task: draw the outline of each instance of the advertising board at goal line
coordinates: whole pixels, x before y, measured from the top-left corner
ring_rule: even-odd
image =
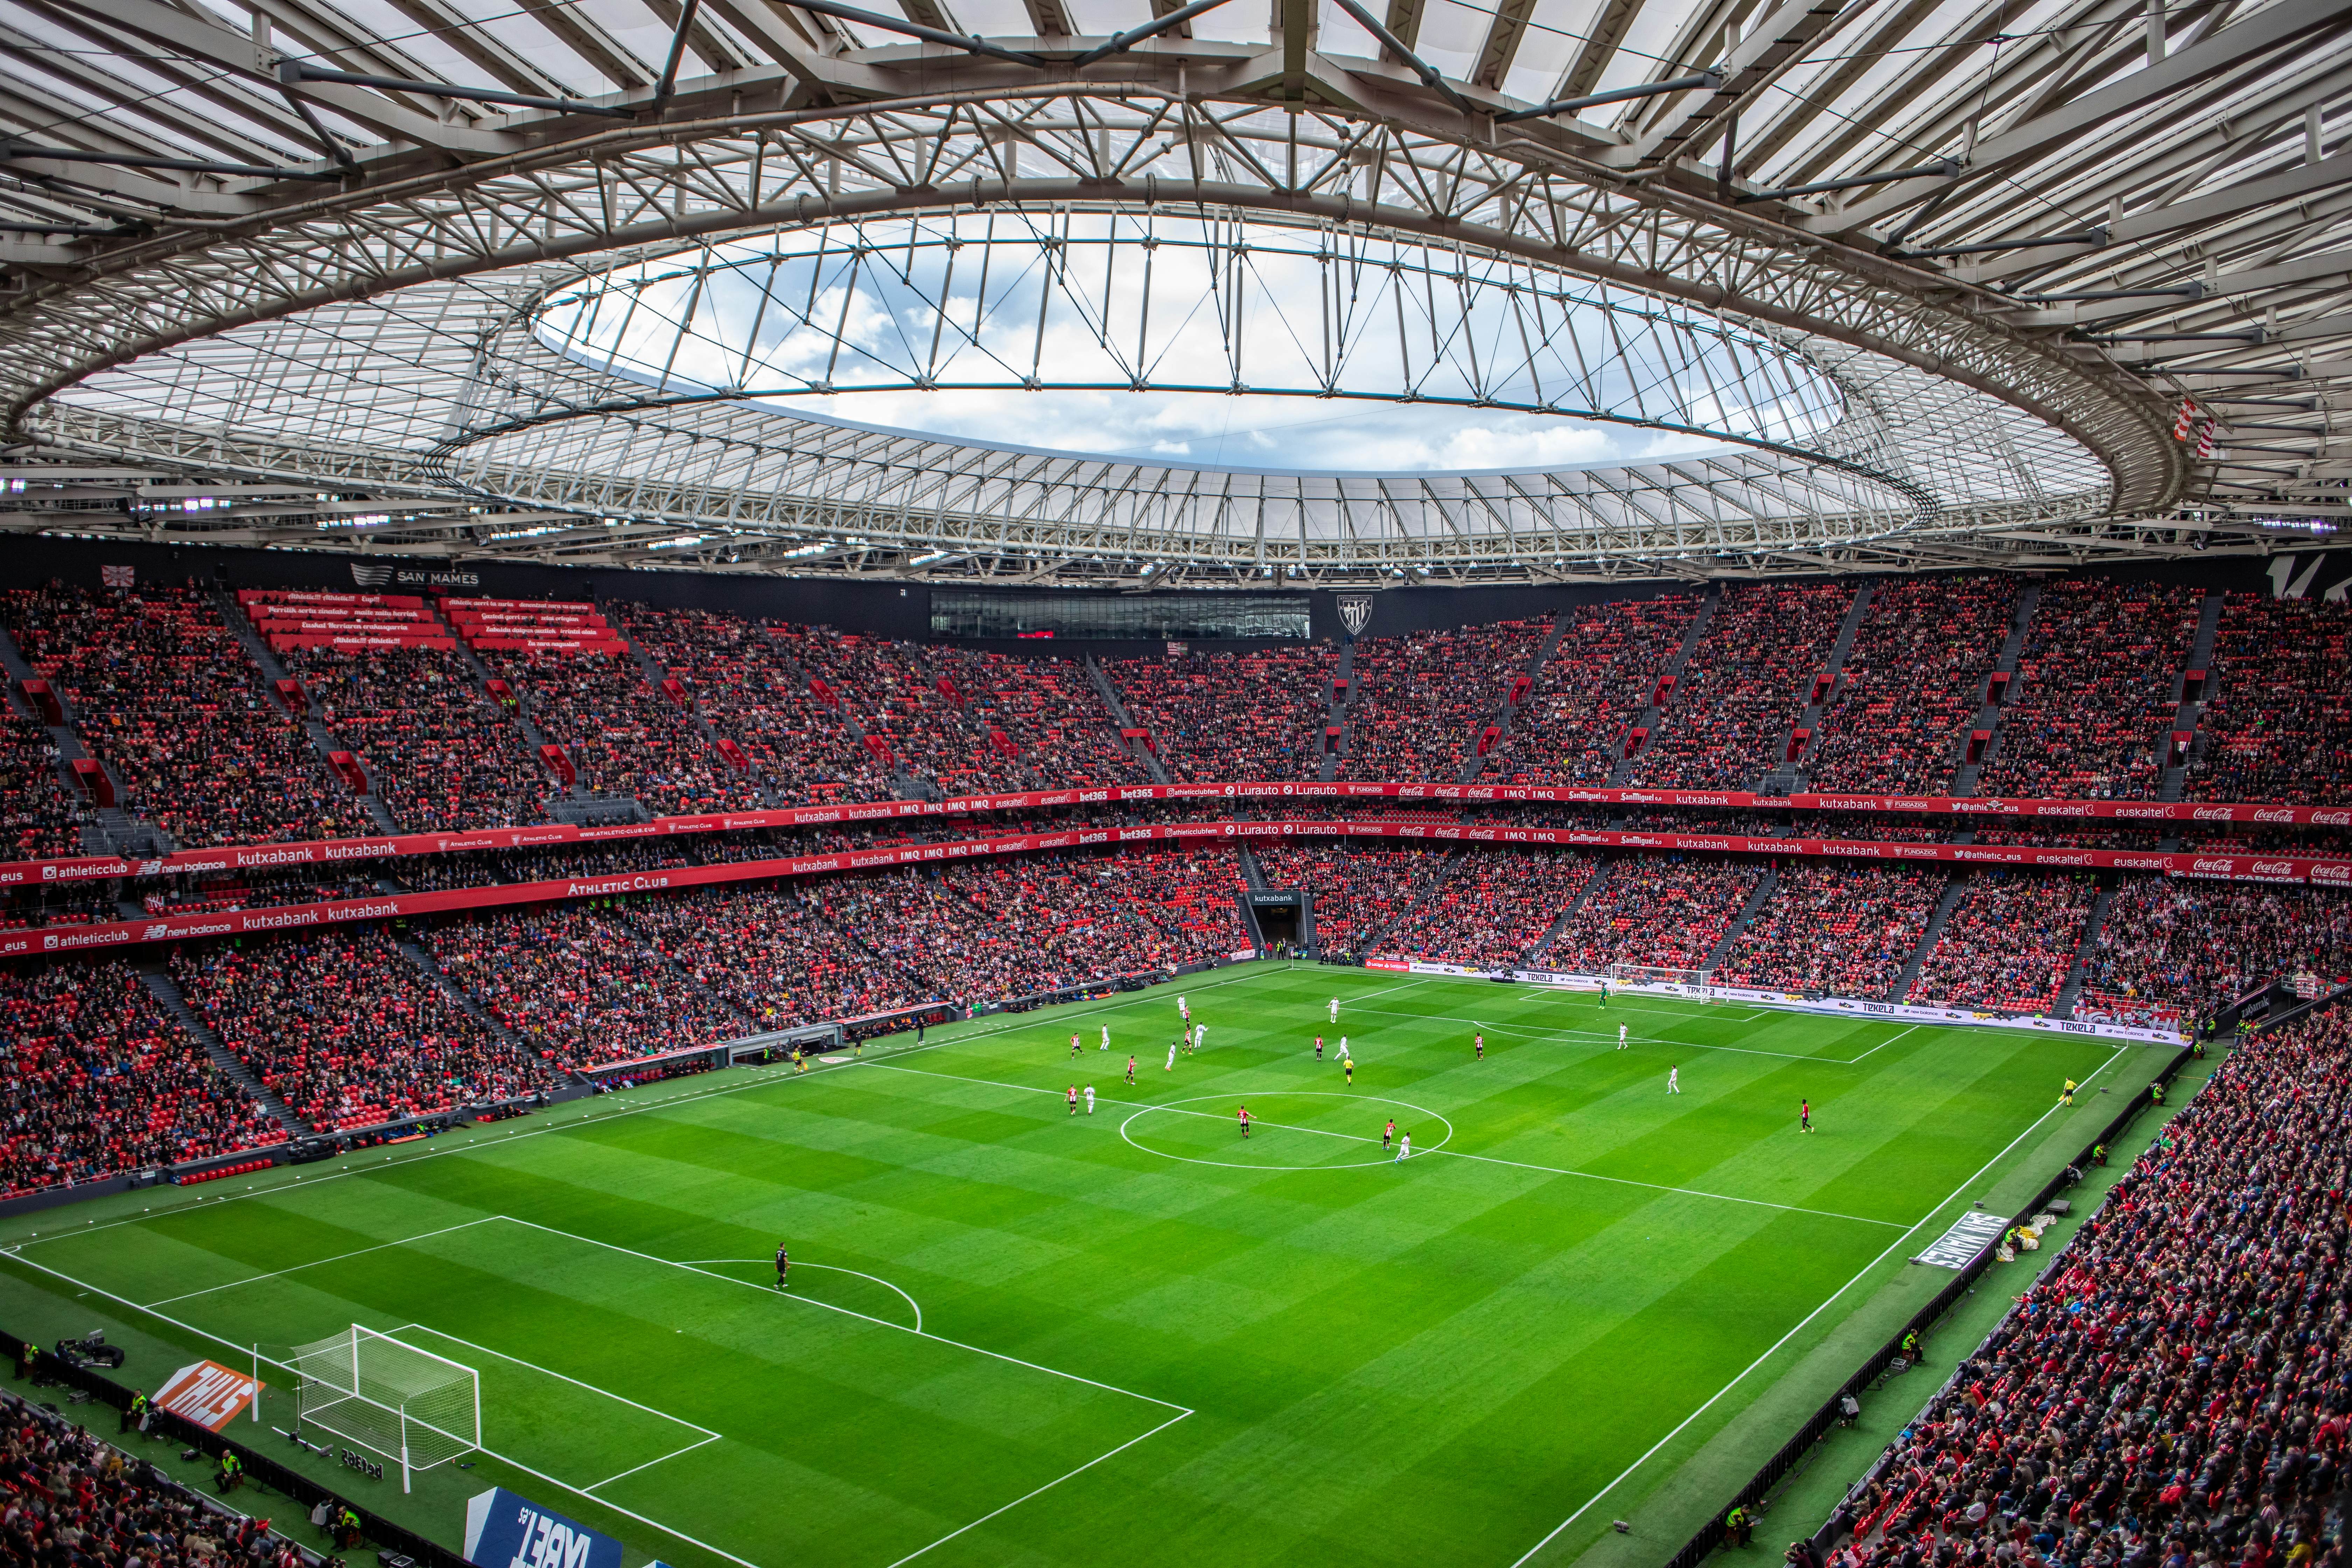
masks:
[[[2189,1043],[2179,1030],[2052,1018],[2040,1016],[2018,1016],[1960,1008],[1935,1007],[1830,996],[1810,997],[1783,991],[1722,985],[1607,980],[1613,994],[1664,996],[1688,1000],[1730,1002],[1813,1015],[1878,1018],[1906,1023],[2023,1030],[2179,1047]],[[1418,960],[1380,963],[1379,967],[1418,973],[1510,981],[1568,990],[1598,991],[1608,976],[1538,970],[1494,970]]]

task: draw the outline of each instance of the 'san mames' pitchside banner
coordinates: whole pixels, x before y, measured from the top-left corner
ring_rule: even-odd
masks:
[[[1961,864],[2142,870],[2192,877],[2352,887],[2352,859],[1936,844],[1366,821],[1276,821],[1248,820],[1076,829],[938,843],[916,843],[814,855],[364,898],[0,933],[0,956],[101,952],[136,943],[227,935],[266,934],[353,921],[793,876],[815,875],[968,858],[1148,843],[1178,847],[1204,840],[1318,837],[1602,848],[1648,848]],[[581,839],[658,836],[658,823],[631,829],[577,831]]]
[[[235,869],[270,869],[411,856],[588,843],[612,838],[845,824],[909,816],[964,816],[1126,802],[1233,799],[1305,802],[1359,799],[1488,804],[1540,804],[1729,809],[1758,808],[1947,815],[1968,818],[2045,818],[2160,824],[2352,827],[2352,806],[2219,803],[1808,795],[1774,797],[1737,791],[1689,791],[1502,785],[1303,782],[1073,786],[1056,790],[948,799],[940,803],[893,801],[667,817],[617,827],[586,828],[560,824],[185,850],[146,860],[98,856],[0,863],[0,888]]]
[[[464,1556],[479,1568],[621,1568],[624,1549],[618,1540],[555,1513],[501,1488],[478,1494],[467,1501]]]

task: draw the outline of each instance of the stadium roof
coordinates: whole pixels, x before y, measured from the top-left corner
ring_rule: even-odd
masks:
[[[1038,584],[1486,582],[2097,563],[2321,538],[2344,519],[2352,458],[2330,441],[2352,363],[2352,11],[2317,0],[0,0],[0,383],[13,528],[403,553]],[[1320,399],[1369,455],[1342,464],[1258,414],[1255,447],[1133,440],[1155,420]]]

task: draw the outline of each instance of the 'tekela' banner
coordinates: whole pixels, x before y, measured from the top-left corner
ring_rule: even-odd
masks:
[[[621,1568],[624,1549],[617,1540],[550,1510],[501,1488],[478,1494],[467,1502],[464,1555],[479,1568]]]

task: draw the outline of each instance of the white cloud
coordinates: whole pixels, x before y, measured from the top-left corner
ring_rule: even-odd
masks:
[[[1519,414],[1441,405],[1246,395],[992,390],[975,391],[882,391],[771,399],[772,405],[815,418],[966,441],[1093,456],[1307,472],[1442,472],[1550,468],[1645,460],[1721,449],[1708,439],[1548,415]]]

